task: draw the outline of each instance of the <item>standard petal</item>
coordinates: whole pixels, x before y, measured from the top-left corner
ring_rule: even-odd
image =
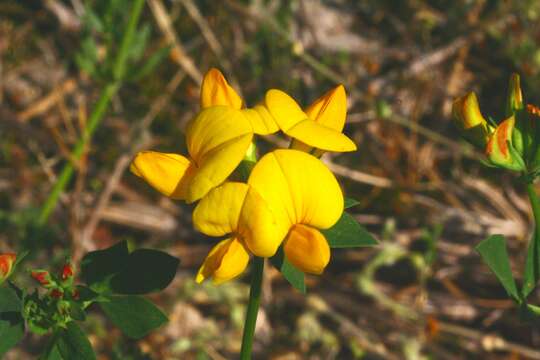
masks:
[[[357,149],[355,143],[345,135],[339,131],[330,128],[310,120],[305,120],[300,122],[284,133],[300,141],[305,144],[315,148],[328,151],[343,152],[355,151]]]
[[[243,207],[241,212],[237,230],[240,235],[249,249],[254,255],[262,257],[270,257],[274,255],[288,232],[290,225],[289,221],[283,222],[279,222],[266,202],[254,188],[250,187],[245,197]]]
[[[342,131],[345,123],[347,108],[345,89],[342,84],[332,89],[312,103],[305,111],[309,118],[309,119],[319,123],[325,126],[340,132]]]
[[[199,112],[197,116],[188,123],[186,130],[186,141],[189,154],[196,164],[200,166],[201,160],[211,151],[229,141],[247,134],[253,134],[252,126],[240,110],[236,110],[230,107],[224,106],[213,106]]]
[[[212,67],[205,75],[202,83],[201,92],[201,109],[203,109],[211,106],[220,105],[229,106],[235,109],[241,109],[243,104],[241,97],[236,92],[228,83],[220,71]]]
[[[222,185],[210,191],[198,204],[193,212],[193,224],[198,231],[210,236],[222,236],[236,231],[241,211],[244,203],[244,199],[248,190],[248,185],[244,183],[234,182],[227,182]]]
[[[254,134],[265,135],[271,134],[276,132],[280,129],[272,116],[267,109],[267,108],[261,105],[257,105],[253,108],[243,109],[242,111],[252,126]]]
[[[241,274],[245,269],[249,261],[249,254],[242,243],[236,238],[229,238],[218,243],[211,251],[200,268],[196,277],[196,282],[200,283],[208,278],[212,278],[214,284],[219,284],[232,279]]]
[[[290,233],[285,241],[284,248],[285,256],[295,267],[304,272],[315,274],[321,274],[328,263],[330,259],[330,249],[327,241],[320,231],[312,227],[300,224],[292,226]]]
[[[295,100],[283,91],[275,89],[270,89],[265,96],[265,105],[268,110],[281,130],[287,133],[287,131],[301,121],[308,119],[307,115],[300,107]]]
[[[287,149],[274,151],[261,158],[252,171],[248,182],[263,198],[274,215],[278,224],[288,223],[290,225],[301,223],[324,229],[333,226],[340,217],[343,211],[343,195],[336,179],[327,167],[317,158],[301,151]]]
[[[130,169],[134,174],[140,177],[161,193],[169,197],[176,199],[185,199],[187,191],[189,187],[195,171],[193,163],[188,159],[178,154],[149,151],[143,151],[138,153],[131,164]]]
[[[250,131],[250,133],[232,139],[214,148],[203,157],[199,159],[198,167],[191,180],[189,188],[187,189],[186,202],[191,203],[200,199],[206,195],[209,191],[223,183],[242,161],[252,141],[253,135]]]

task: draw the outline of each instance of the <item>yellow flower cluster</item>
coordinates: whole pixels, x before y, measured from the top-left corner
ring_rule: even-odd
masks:
[[[344,199],[340,186],[332,173],[318,158],[324,151],[355,151],[357,146],[342,133],[346,116],[346,91],[341,85],[328,92],[304,110],[287,93],[274,89],[269,90],[260,104],[247,109],[243,101],[218,70],[212,68],[204,77],[201,92],[201,110],[189,123],[185,132],[188,155],[144,151],[136,155],[130,170],[166,196],[191,203],[199,201],[193,213],[193,223],[198,230],[210,236],[227,237],[212,249],[197,274],[197,283],[212,277],[214,283],[221,283],[242,274],[249,261],[250,254],[261,257],[272,257],[282,244],[287,261],[306,273],[320,274],[329,262],[330,250],[327,240],[319,230],[332,227],[343,213]],[[253,167],[246,183],[228,180],[250,150],[254,135],[268,135],[280,130],[292,138],[290,149],[278,149],[264,155]]]

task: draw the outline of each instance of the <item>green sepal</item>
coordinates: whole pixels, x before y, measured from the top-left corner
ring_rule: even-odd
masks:
[[[274,267],[280,271],[284,277],[293,287],[299,291],[304,294],[306,293],[305,276],[303,272],[295,267],[287,260],[283,250],[283,247],[281,246],[273,257],[270,258],[270,261]]]
[[[343,211],[342,215],[336,224],[332,227],[321,231],[326,238],[331,248],[341,248],[364,247],[373,246],[378,244],[377,240],[349,214]]]

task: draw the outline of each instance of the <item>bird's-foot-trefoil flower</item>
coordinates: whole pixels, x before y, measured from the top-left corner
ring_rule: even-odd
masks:
[[[453,108],[454,122],[460,130],[465,138],[473,144],[482,148],[486,146],[489,136],[492,131],[492,129],[483,116],[480,111],[476,94],[473,91],[453,101]]]
[[[297,268],[307,273],[320,274],[329,262],[330,256],[330,249],[326,239],[319,229],[326,229],[334,225],[342,214],[344,201],[341,190],[334,176],[320,160],[313,156],[298,150],[277,150],[265,155],[254,167],[247,183],[227,183],[211,191],[198,205],[193,214],[193,223],[198,230],[210,236],[220,236],[231,235],[213,248],[196,276],[198,282],[211,277],[215,283],[220,283],[241,274],[247,265],[250,253],[260,257],[272,257],[282,243],[286,258]]]
[[[17,256],[15,253],[2,253],[4,254],[0,254],[0,284],[4,282],[11,274],[13,271],[13,269]]]
[[[189,203],[199,200],[213,188],[223,183],[243,159],[252,141],[253,134],[268,134],[278,130],[277,126],[264,107],[260,106],[256,109],[241,109],[242,100],[228,84],[219,71],[212,68],[204,78],[201,94],[201,105],[203,109],[189,122],[186,131],[186,142],[189,156],[151,151],[144,151],[137,154],[131,165],[131,172],[142,178],[161,193],[174,199],[184,200]]]
[[[281,130],[287,135],[294,139],[293,147],[307,152],[314,148],[324,151],[347,152],[356,150],[356,146],[352,140],[342,133],[346,115],[346,97],[344,88],[340,85],[324,95],[303,111],[296,101],[284,92],[276,89],[269,90],[265,96],[265,105]]]

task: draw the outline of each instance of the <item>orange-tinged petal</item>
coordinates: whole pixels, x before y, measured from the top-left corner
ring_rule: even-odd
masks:
[[[267,203],[253,187],[249,187],[245,198],[238,225],[238,232],[251,252],[257,256],[262,257],[270,257],[274,255],[288,232],[290,225],[288,221],[284,222],[279,222]]]
[[[229,141],[240,137],[244,135],[253,133],[252,126],[240,110],[236,110],[230,107],[224,106],[213,106],[199,112],[188,124],[186,130],[186,141],[189,154],[196,164],[200,166],[201,161],[211,151]]]
[[[341,152],[355,151],[356,147],[355,143],[345,135],[340,132],[310,120],[305,120],[298,123],[286,132],[288,135],[298,140],[307,145],[323,150]],[[299,148],[297,150],[303,150],[305,149]]]
[[[265,135],[271,134],[277,132],[279,128],[274,119],[269,112],[266,107],[261,105],[257,105],[253,108],[243,109],[242,111],[252,126],[254,134]]]
[[[214,284],[219,284],[232,279],[241,274],[245,269],[249,261],[249,255],[244,246],[237,238],[230,238],[220,242],[212,249],[199,270],[195,282],[200,283],[208,278],[212,278]]]
[[[301,224],[297,224],[292,227],[288,236],[284,244],[284,250],[286,258],[297,268],[303,272],[315,274],[321,274],[328,263],[330,259],[330,249],[327,241],[323,234],[315,228]]]
[[[193,224],[198,231],[210,236],[222,236],[236,231],[238,227],[238,221],[240,217],[240,213],[244,204],[244,199],[248,190],[248,185],[244,183],[234,182],[227,182],[222,185],[210,191],[198,204],[193,213]]]
[[[13,266],[16,260],[16,254],[14,253],[3,253],[5,254],[0,254],[0,283],[2,283],[11,273],[13,269]]]
[[[305,111],[309,118],[309,119],[335,130],[342,132],[346,118],[347,106],[345,89],[342,84],[329,91],[311,104]]]
[[[512,133],[514,129],[515,121],[514,115],[499,124],[493,133],[490,137],[486,147],[486,155],[493,164],[517,171],[522,170],[522,165],[514,159],[510,150],[509,145],[512,141]]]
[[[235,109],[241,109],[243,104],[241,97],[236,92],[228,83],[221,72],[213,67],[205,75],[202,83],[201,92],[201,108],[203,109],[211,106],[220,105],[229,106]]]
[[[454,122],[456,125],[462,132],[465,138],[466,138],[474,144],[481,147],[485,146],[487,142],[490,130],[487,122],[481,113],[478,105],[478,101],[475,93],[471,92],[455,100],[453,104],[453,109]]]
[[[206,195],[211,189],[218,186],[224,182],[240,163],[244,157],[252,141],[253,133],[249,133],[232,139],[226,142],[206,153],[204,157],[199,160],[198,167],[192,178],[189,188],[187,189],[186,202],[191,203],[200,199]]]
[[[178,154],[170,153],[164,153],[152,151],[143,151],[138,153],[131,164],[130,169],[134,174],[144,179],[147,183],[166,196],[176,199],[185,199],[189,187],[195,170],[194,165],[190,160]]]
[[[291,225],[301,223],[324,229],[333,226],[339,219],[343,211],[343,195],[338,183],[334,176],[326,166],[317,158],[301,151],[287,149],[274,151],[263,156],[253,169],[248,181],[249,185],[255,188],[268,205],[275,217],[278,225],[283,224]]]

